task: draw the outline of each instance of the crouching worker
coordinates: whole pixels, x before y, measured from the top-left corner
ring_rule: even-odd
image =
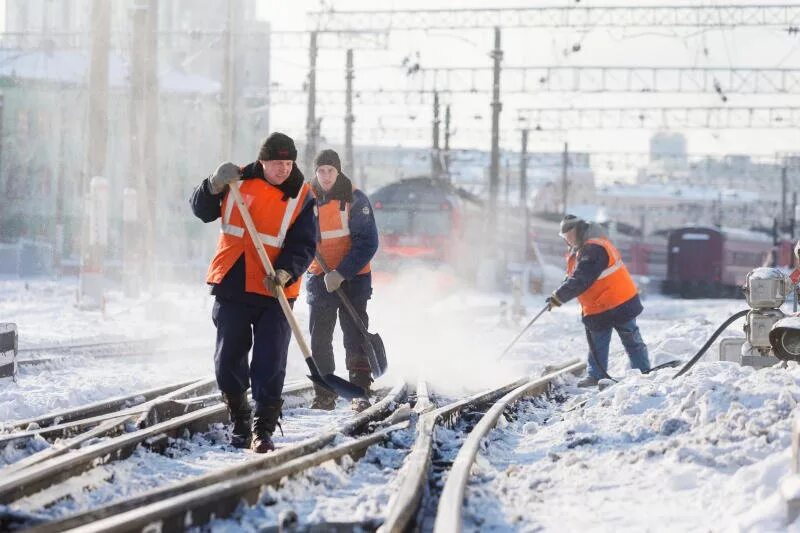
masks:
[[[587,376],[577,384],[582,387],[595,386],[607,373],[609,349],[612,330],[616,330],[628,355],[632,367],[644,372],[650,369],[647,348],[640,334],[636,319],[643,309],[637,288],[622,260],[619,252],[609,240],[600,226],[588,223],[573,215],[566,215],[561,223],[559,235],[570,245],[567,260],[567,277],[560,287],[546,300],[549,310],[577,297],[582,309],[582,317],[590,350]]]
[[[242,168],[230,162],[223,163],[194,190],[190,201],[194,214],[206,223],[221,218],[221,229],[216,253],[208,269],[207,280],[215,297],[211,318],[218,331],[214,357],[217,383],[233,423],[231,444],[239,448],[251,447],[257,454],[274,450],[272,439],[281,412],[283,388],[291,329],[276,297],[276,286],[282,286],[291,304],[298,297],[301,277],[313,258],[316,245],[316,227],[313,196],[294,162],[297,154],[293,140],[282,133],[273,133],[264,142],[256,161]],[[229,184],[240,179],[241,196],[247,205],[260,238],[275,269],[275,276],[268,277],[229,189]],[[255,407],[251,425],[251,408],[247,398],[247,388],[251,388]],[[248,354],[252,347],[252,361],[248,367]]]
[[[334,150],[322,150],[315,159],[315,179],[311,182],[315,198],[319,227],[317,252],[325,266],[315,259],[308,270],[307,281],[308,302],[310,306],[310,326],[312,355],[322,374],[333,373],[335,368],[332,338],[338,315],[342,330],[350,381],[368,391],[372,382],[371,372],[362,343],[362,334],[334,291],[340,288],[352,304],[366,327],[368,323],[367,302],[372,295],[370,261],[378,249],[378,234],[373,212],[367,196],[353,187],[352,182],[342,173],[339,155]],[[315,396],[311,408],[333,410],[337,395],[315,384]],[[352,408],[358,412],[371,405],[365,398],[352,399]]]

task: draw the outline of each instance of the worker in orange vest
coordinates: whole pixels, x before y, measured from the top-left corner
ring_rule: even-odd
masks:
[[[570,245],[567,260],[567,277],[561,285],[546,301],[550,310],[576,297],[580,304],[590,351],[587,376],[577,384],[583,387],[596,386],[599,380],[607,375],[609,348],[612,330],[616,330],[628,355],[632,367],[644,372],[650,369],[647,347],[643,341],[635,319],[644,310],[636,286],[623,262],[619,252],[599,225],[589,223],[573,215],[566,215],[561,222],[559,235]]]
[[[226,161],[195,189],[190,200],[194,214],[206,223],[221,218],[221,229],[216,253],[208,269],[207,281],[215,298],[211,317],[218,331],[215,358],[216,379],[233,423],[231,444],[240,448],[251,447],[257,454],[274,450],[272,439],[281,412],[283,388],[291,329],[276,297],[276,286],[282,286],[290,304],[298,297],[301,277],[310,264],[316,250],[316,226],[313,195],[295,163],[297,151],[291,138],[281,133],[272,133],[263,144],[256,161],[244,167]],[[275,270],[275,275],[268,278],[234,199],[229,193],[229,184],[240,180],[240,191]],[[251,408],[246,395],[250,386],[255,407],[251,422]],[[248,368],[248,354],[252,347],[252,360]]]
[[[353,305],[364,325],[368,325],[367,303],[372,293],[370,261],[378,249],[378,234],[373,211],[367,196],[355,187],[347,176],[342,173],[340,158],[334,150],[327,149],[320,152],[315,159],[315,175],[312,186],[317,205],[319,229],[317,251],[330,272],[326,274],[321,264],[315,259],[308,270],[307,285],[312,355],[321,373],[332,373],[335,367],[332,337],[338,315],[342,330],[350,381],[368,390],[372,382],[371,372],[364,350],[360,331],[334,291],[340,288]],[[336,396],[331,392],[315,384],[315,396],[311,408],[329,410],[334,409]],[[352,401],[352,408],[358,412],[369,406],[369,400],[358,398]]]

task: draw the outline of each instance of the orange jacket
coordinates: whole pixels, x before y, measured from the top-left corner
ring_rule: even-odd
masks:
[[[351,203],[334,199],[316,207],[320,233],[320,240],[317,247],[317,252],[322,258],[330,270],[336,269],[350,250],[352,243],[349,226]],[[316,275],[323,273],[323,269],[315,258],[308,269],[311,274]],[[359,275],[368,273],[372,269],[369,262],[356,274]],[[353,188],[354,192],[358,189]]]
[[[592,285],[577,297],[582,309],[583,316],[595,315],[616,308],[634,297],[638,291],[636,286],[621,258],[620,253],[610,241],[604,238],[590,238],[584,244],[593,244],[603,246],[609,258],[608,266],[602,272]],[[571,276],[575,270],[580,255],[580,251],[567,257],[567,274]]]
[[[240,192],[247,206],[270,261],[274,264],[281,251],[288,229],[295,221],[301,211],[311,187],[305,182],[296,197],[284,199],[284,192],[261,179],[248,179],[240,182]],[[264,285],[265,271],[252,240],[247,232],[241,215],[229,191],[225,196],[221,208],[221,231],[216,252],[209,267],[206,282],[219,284],[243,252],[245,256],[245,291],[274,297]],[[300,279],[285,288],[286,297],[290,299],[297,298],[300,290]]]

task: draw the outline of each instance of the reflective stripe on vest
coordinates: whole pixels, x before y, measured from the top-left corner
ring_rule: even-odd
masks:
[[[322,240],[345,237],[350,236],[349,225],[349,211],[350,205],[348,202],[344,210],[339,209],[340,218],[342,227],[339,229],[325,231],[321,231],[320,235]]]
[[[263,244],[277,248],[281,248],[285,239],[294,212],[301,195],[299,193],[296,197],[292,198],[287,202],[280,226],[278,235],[270,235],[262,233],[258,234],[259,238]],[[228,198],[226,202],[226,206],[221,225],[221,232],[230,235],[241,238],[244,236],[245,228],[231,224],[230,220],[235,202],[232,198]]]

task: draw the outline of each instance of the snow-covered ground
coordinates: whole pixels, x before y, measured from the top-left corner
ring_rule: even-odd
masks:
[[[467,527],[484,530],[715,530],[727,528],[758,531],[782,529],[782,512],[774,496],[778,482],[789,473],[791,414],[800,395],[800,370],[795,366],[757,371],[727,363],[702,362],[684,378],[673,381],[674,368],[643,377],[627,370],[627,360],[617,337],[612,340],[610,373],[626,379],[594,396],[567,383],[561,392],[567,402],[523,402],[517,420],[493,431],[474,473],[465,514]],[[201,284],[164,286],[156,295],[132,300],[111,292],[106,313],[80,311],[74,306],[76,285],[73,281],[0,281],[0,320],[18,323],[21,348],[97,340],[159,338],[183,348],[153,357],[102,358],[76,355],[75,360],[22,369],[16,383],[0,379],[0,423],[183,380],[212,375],[214,332],[210,319],[211,299]],[[392,284],[377,286],[370,307],[370,330],[381,333],[387,348],[391,371],[376,385],[424,377],[438,394],[455,397],[540,372],[546,364],[586,357],[586,343],[577,307],[573,304],[543,315],[502,363],[496,358],[529,318],[513,321],[501,313],[501,300],[511,303],[508,296],[440,286],[436,278],[411,271]],[[398,432],[391,441],[372,449],[361,461],[323,465],[296,479],[284,480],[281,490],[264,496],[268,506],[247,511],[240,522],[217,522],[215,530],[258,529],[258,524],[273,521],[282,510],[295,509],[305,523],[377,519],[396,486],[396,475],[410,441],[408,432]],[[647,298],[639,323],[654,364],[691,357],[725,318],[746,306],[742,300],[675,300],[653,295]],[[182,449],[215,450],[211,455],[187,459],[180,476],[228,462],[227,451],[211,433],[180,445]],[[140,450],[128,461],[131,469],[139,462],[154,476],[175,466]],[[298,408],[283,424],[295,435],[321,427]],[[302,378],[305,364],[292,344],[288,379]],[[525,299],[528,318],[541,308],[544,298],[531,296]],[[343,371],[343,352],[339,336],[335,341],[340,375]],[[305,325],[307,308],[302,298],[294,308]],[[739,321],[725,335],[743,335]],[[21,457],[4,454],[4,463]]]

